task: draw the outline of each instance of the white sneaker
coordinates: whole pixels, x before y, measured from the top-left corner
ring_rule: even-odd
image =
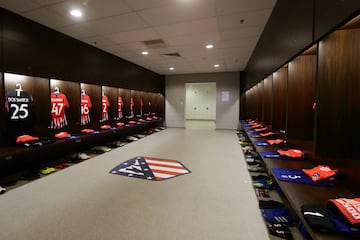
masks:
[[[5,188],[1,186],[0,187],[0,194],[2,194],[6,192],[6,188]]]
[[[108,152],[111,151],[111,148],[109,148],[105,146],[94,146],[94,147],[90,149],[92,150],[99,150],[104,152]]]
[[[139,139],[133,136],[130,136],[126,138],[130,141],[136,141]]]
[[[77,158],[81,160],[85,160],[90,159],[90,156],[84,153],[78,153]]]

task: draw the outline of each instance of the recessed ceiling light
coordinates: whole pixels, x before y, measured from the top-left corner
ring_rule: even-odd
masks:
[[[81,17],[82,16],[82,12],[81,11],[77,9],[74,9],[70,11],[70,14],[73,16],[77,17]]]
[[[148,51],[144,51],[143,50],[142,55],[148,55],[150,53]]]
[[[215,64],[214,67],[217,68],[221,66],[219,64]]]
[[[170,68],[168,69],[172,71],[176,69],[174,67],[170,67]]]
[[[207,47],[205,48],[210,49],[214,47],[212,44],[209,44],[205,46]]]

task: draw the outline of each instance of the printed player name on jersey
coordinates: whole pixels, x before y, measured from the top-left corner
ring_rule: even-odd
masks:
[[[51,102],[64,102],[64,99],[62,98],[51,98]]]
[[[17,97],[7,97],[7,101],[12,103],[16,102],[17,103],[27,103],[29,102],[29,98],[27,97],[19,97],[21,98]]]

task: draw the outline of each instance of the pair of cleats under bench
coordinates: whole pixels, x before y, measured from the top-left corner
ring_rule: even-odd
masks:
[[[45,167],[43,168],[42,168],[38,171],[43,175],[47,175],[52,173],[56,171],[56,169],[52,167]]]

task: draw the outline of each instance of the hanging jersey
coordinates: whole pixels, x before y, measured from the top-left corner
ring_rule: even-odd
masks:
[[[130,103],[130,116],[131,118],[134,117],[134,110],[133,112],[134,105],[134,101],[132,97],[131,96]]]
[[[81,125],[85,125],[89,123],[90,121],[90,109],[92,106],[90,96],[85,94],[82,94],[81,97]]]
[[[122,110],[124,105],[123,100],[121,96],[118,96],[118,118],[121,119],[123,118],[123,115]]]
[[[103,97],[102,95],[102,121],[107,121],[108,119],[108,110],[110,106],[110,103],[108,97],[104,95]]]
[[[5,107],[7,112],[8,120],[8,126],[10,133],[14,135],[19,135],[31,132],[33,121],[33,99],[31,94],[25,91],[19,90],[14,90],[7,93],[5,101]]]
[[[142,117],[143,114],[143,110],[142,112],[143,106],[143,101],[144,100],[140,99],[140,114]]]
[[[68,125],[66,117],[65,110],[66,109],[70,107],[70,105],[65,94],[56,92],[52,92],[50,96],[51,100],[51,114],[52,118],[51,123],[51,128],[54,129],[58,129],[63,128],[63,127]]]
[[[150,100],[148,104],[149,106],[149,112],[148,112],[150,115],[151,109],[152,104]]]

